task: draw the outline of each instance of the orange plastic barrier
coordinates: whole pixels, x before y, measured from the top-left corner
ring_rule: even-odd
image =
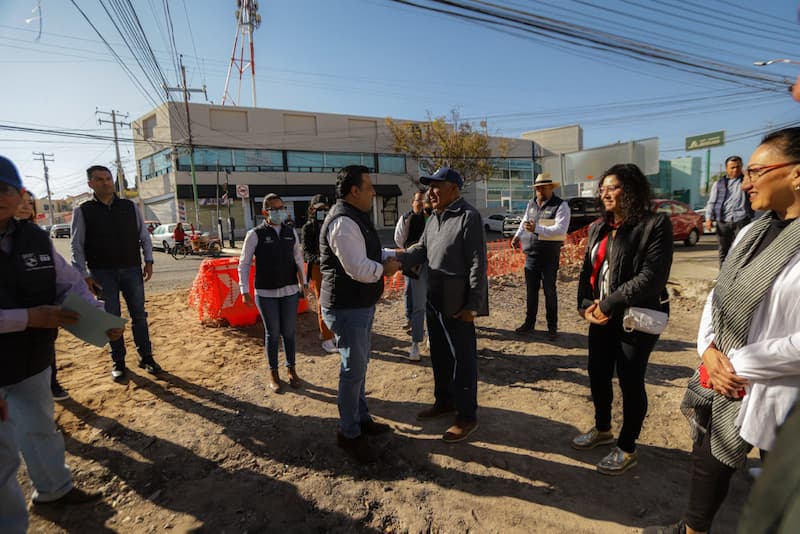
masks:
[[[189,305],[197,309],[200,321],[224,319],[232,326],[248,326],[256,323],[259,317],[257,307],[245,305],[239,289],[238,266],[238,258],[205,259],[201,265],[189,293]],[[309,307],[306,299],[300,298],[298,305],[298,314],[308,311]],[[255,268],[251,268],[249,284],[251,294],[254,294],[253,289],[255,274]]]

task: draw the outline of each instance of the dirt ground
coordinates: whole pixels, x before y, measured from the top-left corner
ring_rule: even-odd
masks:
[[[155,356],[167,372],[156,379],[135,367],[135,352],[129,340],[130,381],[122,385],[111,382],[109,355],[64,333],[58,339],[59,378],[73,398],[56,406],[56,419],[66,441],[67,460],[79,485],[104,492],[100,503],[31,516],[31,532],[385,532],[550,532],[589,533],[636,532],[643,526],[677,520],[687,500],[690,443],[687,424],[678,408],[684,387],[697,362],[694,340],[706,287],[677,283],[670,324],[652,354],[647,377],[650,409],[640,441],[640,464],[621,477],[602,476],[593,468],[608,448],[577,452],[569,447],[570,438],[594,425],[586,369],[586,325],[574,311],[576,283],[563,271],[559,288],[561,338],[552,344],[542,336],[517,336],[512,330],[522,322],[524,280],[511,275],[491,282],[491,316],[478,320],[480,428],[467,443],[449,445],[438,439],[450,421],[416,422],[415,413],[433,401],[433,376],[428,357],[416,364],[403,359],[409,345],[401,298],[387,299],[378,305],[366,390],[373,415],[393,426],[396,432],[375,439],[381,460],[372,467],[359,467],[336,447],[338,356],[322,353],[314,313],[299,317],[297,366],[304,387],[277,395],[267,389],[262,326],[245,329],[203,327],[187,304],[187,290],[148,296],[148,306]],[[732,532],[751,482],[738,472],[714,528],[718,532]],[[18,476],[28,496],[32,489],[23,468]],[[619,429],[621,413],[617,388],[614,425]]]

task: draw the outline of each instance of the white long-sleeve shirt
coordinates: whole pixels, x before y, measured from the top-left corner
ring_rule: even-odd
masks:
[[[250,292],[249,285],[250,273],[252,261],[258,244],[258,237],[255,227],[247,232],[245,238],[240,256],[238,268],[240,293],[245,294]],[[299,283],[293,283],[277,289],[260,289],[256,288],[255,292],[257,296],[268,298],[279,298],[293,295],[300,291]],[[296,230],[293,229],[295,241],[293,252],[293,256],[299,273],[301,273],[304,285],[306,282],[302,247]],[[280,225],[271,225],[279,236],[281,230]]]
[[[523,246],[527,241],[532,241],[534,233],[538,234],[539,238],[547,239],[553,237],[566,235],[568,231],[571,216],[571,212],[567,201],[562,201],[557,210],[555,216],[554,224],[550,226],[544,226],[537,223],[532,233],[525,229],[526,222],[531,221],[533,216],[531,209],[526,209],[519,226],[514,237],[523,241]],[[535,198],[532,202],[536,202]]]
[[[366,254],[366,245],[360,229],[357,223],[348,217],[338,217],[328,226],[327,235],[328,244],[341,263],[346,274],[351,278],[362,283],[375,283],[383,276],[383,264],[368,258]],[[393,251],[382,250],[381,261],[394,255]]]
[[[400,216],[395,228],[394,235],[394,241],[398,248],[405,248],[405,243],[408,237],[409,227],[409,221],[405,214]]]
[[[777,429],[784,421],[800,391],[800,253],[799,251],[778,276],[753,315],[746,345],[727,354],[737,374],[749,381],[737,421],[742,438],[759,449],[770,450],[773,445]],[[698,333],[697,350],[700,357],[715,339],[712,321],[713,290],[707,298]],[[737,242],[750,229],[746,226],[737,237]]]

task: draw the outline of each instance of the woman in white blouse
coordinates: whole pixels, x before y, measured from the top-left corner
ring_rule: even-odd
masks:
[[[730,479],[735,469],[743,464],[750,449],[754,446],[765,452],[772,448],[778,427],[783,423],[800,390],[800,219],[800,128],[789,128],[767,135],[751,157],[742,186],[754,210],[768,213],[743,229],[722,266],[716,286],[707,299],[698,335],[697,349],[702,358],[702,366],[690,381],[682,407],[693,427],[693,465],[688,507],[683,519],[675,525],[644,529],[647,534],[696,533],[709,532],[713,518],[726,496]]]

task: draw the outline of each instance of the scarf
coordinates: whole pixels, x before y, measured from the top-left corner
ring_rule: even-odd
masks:
[[[712,300],[712,325],[715,333],[714,342],[718,350],[727,355],[732,351],[746,345],[753,315],[778,276],[800,248],[800,219],[790,224],[763,250],[755,258],[753,255],[776,217],[774,212],[769,212],[753,223],[736,247],[732,249],[721,268]],[[743,463],[751,446],[742,439],[735,424],[741,405],[741,398],[733,399],[701,386],[699,372],[696,371],[690,380],[680,409],[690,421],[693,439],[699,443],[709,426],[709,421],[713,421],[709,437],[712,455],[724,464],[735,468]]]

